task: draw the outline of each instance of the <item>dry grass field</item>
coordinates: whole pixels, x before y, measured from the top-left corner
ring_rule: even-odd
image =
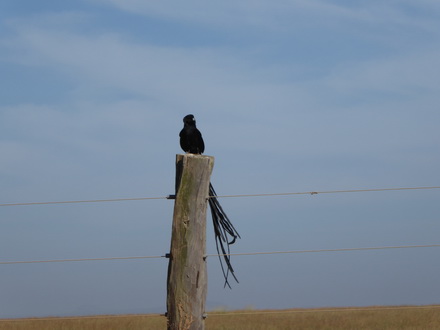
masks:
[[[226,312],[210,312],[206,322],[206,330],[256,330],[295,329],[379,329],[383,330],[390,329],[440,329],[440,306],[411,306],[381,307],[354,308],[320,309],[271,310],[267,311],[253,310]],[[38,330],[42,329],[47,330],[63,329],[106,330],[126,329],[133,330],[141,329],[160,330],[166,329],[166,318],[158,315],[127,315],[125,316],[110,316],[67,318],[55,318],[8,320],[0,320],[0,330],[22,330],[27,329]]]

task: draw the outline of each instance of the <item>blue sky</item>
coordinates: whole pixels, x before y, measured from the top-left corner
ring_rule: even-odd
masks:
[[[5,0],[0,3],[0,175],[2,203],[165,196],[174,192],[175,155],[181,152],[178,141],[183,116],[193,112],[205,140],[206,154],[216,157],[212,181],[219,195],[376,188],[438,186],[440,99],[440,4],[436,0],[367,1],[286,1],[246,0],[211,3],[196,0],[159,2],[135,0],[20,1]],[[223,306],[230,308],[277,308],[440,303],[438,249],[426,249],[238,257],[232,258],[240,284],[225,290],[216,258],[209,259],[208,309]],[[242,237],[233,248],[233,252],[250,252],[426,244],[439,244],[439,190],[224,199],[220,200]],[[169,249],[173,201],[161,200],[117,203],[7,207],[0,208],[0,261],[151,255],[164,255]],[[165,312],[167,261],[157,260],[112,261],[33,265],[1,265],[0,317],[157,312]],[[208,253],[216,252],[209,223],[208,228]]]

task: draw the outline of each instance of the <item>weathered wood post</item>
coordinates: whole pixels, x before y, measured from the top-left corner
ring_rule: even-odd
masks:
[[[176,193],[172,229],[172,233],[167,285],[167,306],[168,330],[204,330],[204,323],[205,303],[207,291],[207,275],[206,262],[204,257],[206,246],[206,221],[207,197],[209,193],[210,176],[214,165],[214,157],[188,154],[176,156]]]

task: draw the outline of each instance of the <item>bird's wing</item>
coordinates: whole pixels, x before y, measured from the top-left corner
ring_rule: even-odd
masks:
[[[200,153],[203,153],[205,148],[203,139],[200,131],[197,129],[195,133],[196,133],[197,141],[198,148]]]

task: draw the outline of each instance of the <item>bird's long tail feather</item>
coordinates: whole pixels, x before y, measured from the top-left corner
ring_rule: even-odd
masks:
[[[234,271],[230,261],[230,245],[234,244],[237,238],[240,238],[240,236],[234,227],[218,201],[216,192],[210,182],[209,189],[209,201],[212,217],[217,250],[219,257],[221,267],[225,280],[225,285],[231,288],[228,279],[230,273],[233,277],[238,284],[238,280],[234,273]]]

